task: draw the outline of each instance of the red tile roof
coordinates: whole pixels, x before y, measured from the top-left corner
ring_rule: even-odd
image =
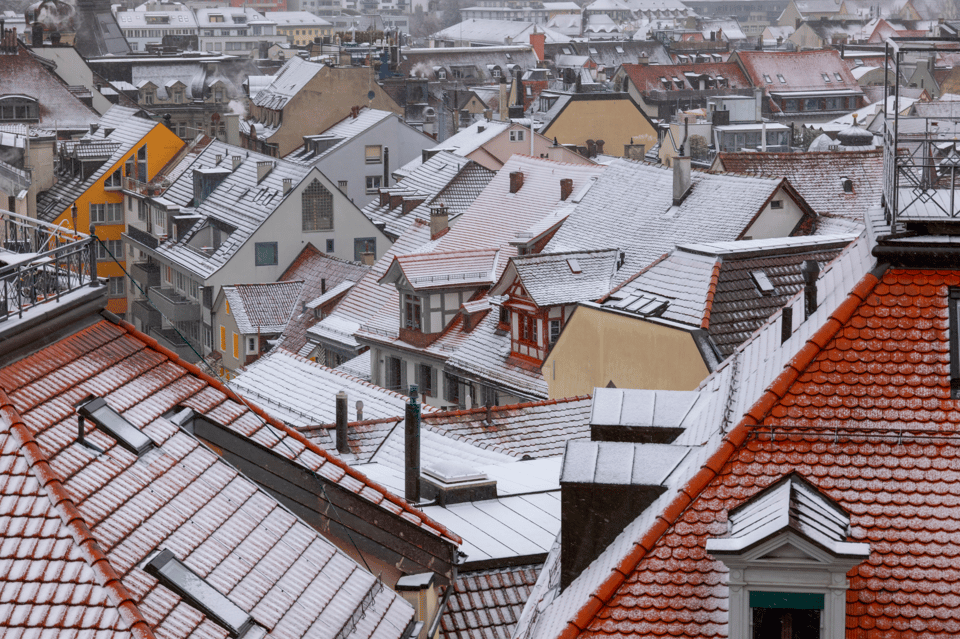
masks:
[[[689,72],[714,78],[721,77],[727,80],[731,89],[746,88],[751,88],[750,81],[736,63],[722,62],[724,63],[704,63],[669,65],[629,64],[623,64],[622,68],[639,92],[674,90],[664,88],[661,78],[665,78],[672,84],[673,77],[683,80],[685,84],[689,86],[689,81],[684,74]]]
[[[392,591],[378,589],[377,580],[204,445],[160,416],[183,403],[263,440],[262,422],[212,380],[151,343],[129,326],[100,321],[0,370],[0,635],[97,632],[97,636],[172,637],[227,637],[227,632],[144,571],[141,564],[154,549],[166,548],[250,615],[274,637],[303,636],[314,624],[366,638],[398,639],[414,611]],[[102,455],[77,444],[76,402],[96,393],[160,446],[139,459],[87,422],[86,440],[106,451]],[[288,431],[274,422],[273,429],[305,458],[316,458],[318,473],[414,519],[416,514],[318,449],[307,449]],[[367,592],[374,602],[357,624],[350,620]]]
[[[850,514],[852,540],[870,543],[872,556],[848,573],[847,637],[954,637],[960,633],[960,601],[956,596],[956,535],[960,528],[958,501],[960,442],[957,438],[958,402],[950,398],[948,288],[960,286],[960,271],[890,269],[878,280],[872,273],[865,276],[821,328],[817,330],[650,528],[561,636],[639,635],[646,637],[726,637],[727,612],[726,568],[705,552],[705,539],[725,534],[727,512],[788,474],[796,471]]]
[[[766,52],[741,50],[735,53],[753,86],[765,89],[767,93],[774,92],[851,90],[861,94],[859,85],[837,50],[819,50],[795,52]],[[823,72],[831,79],[829,83],[825,82],[822,77]],[[839,73],[843,81],[836,81],[834,73]],[[781,83],[778,78],[778,74],[783,74],[785,82]],[[771,78],[771,83],[764,79],[765,75]]]

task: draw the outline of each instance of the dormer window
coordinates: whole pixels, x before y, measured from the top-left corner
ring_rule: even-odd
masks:
[[[0,97],[0,120],[8,121],[9,120],[39,120],[38,104],[36,100],[28,96],[7,96],[5,97]]]
[[[410,294],[404,294],[404,328],[418,331],[422,330],[422,305],[421,300],[418,296]]]
[[[538,346],[538,319],[534,316],[524,314],[520,314],[518,317],[519,341],[534,346]]]

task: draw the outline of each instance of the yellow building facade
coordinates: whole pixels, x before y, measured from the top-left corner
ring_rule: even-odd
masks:
[[[541,130],[541,134],[551,139],[556,138],[560,144],[572,144],[581,147],[589,147],[587,141],[603,141],[602,153],[623,158],[625,145],[641,144],[650,150],[658,141],[657,133],[654,125],[637,104],[626,94],[601,94],[574,94],[561,111]]]
[[[137,215],[137,210],[129,211],[124,208],[121,187],[122,181],[118,182],[117,177],[134,177],[131,167],[145,163],[148,180],[153,178],[176,154],[184,145],[183,141],[164,125],[158,123],[145,135],[129,147],[119,160],[113,161],[107,169],[75,202],[70,204],[54,219],[53,223],[85,233],[90,231],[92,221],[94,233],[106,246],[97,246],[98,254],[97,273],[100,278],[108,278],[108,297],[107,310],[123,317],[127,310],[126,286],[132,285],[125,278],[126,257],[121,238],[126,226],[126,215]]]

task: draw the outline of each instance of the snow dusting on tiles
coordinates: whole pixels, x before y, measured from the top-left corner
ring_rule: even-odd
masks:
[[[526,292],[540,308],[599,299],[611,290],[618,269],[619,249],[608,249],[595,251],[579,251],[564,253],[546,253],[514,257],[502,280],[512,282],[513,270],[519,278]]]
[[[303,287],[303,281],[292,281],[261,284],[249,284],[224,286],[222,290],[230,305],[230,310],[236,320],[239,331],[243,334],[275,334],[283,331],[294,312]]]
[[[354,137],[373,127],[389,117],[398,117],[392,112],[362,107],[356,116],[349,115],[319,134],[306,136],[305,140],[323,143],[325,147],[322,152],[315,153],[309,144],[302,145],[285,156],[286,159],[308,165],[313,165],[348,142]]]
[[[221,417],[232,414],[236,421],[251,412],[148,345],[131,329],[102,320],[0,370],[3,431],[0,435],[1,521],[5,521],[5,541],[0,552],[0,583],[5,594],[0,634],[15,636],[46,630],[59,636],[228,637],[228,631],[145,572],[141,564],[153,550],[167,549],[262,626],[267,637],[304,636],[317,622],[328,630],[320,636],[398,639],[415,611],[394,592],[379,587],[377,579],[201,443],[161,415],[181,403]],[[106,451],[101,455],[75,443],[77,426],[73,405],[93,392],[103,395],[107,402],[155,443],[156,448],[139,459],[88,422],[85,439]],[[366,592],[373,598],[359,622],[353,621]],[[320,467],[337,463],[319,455]]]
[[[460,572],[441,622],[440,635],[442,639],[510,639],[528,596],[540,572],[541,564],[529,564],[519,566],[464,572]]]

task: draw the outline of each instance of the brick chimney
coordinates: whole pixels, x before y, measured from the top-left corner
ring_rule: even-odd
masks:
[[[515,171],[510,173],[509,177],[510,179],[510,193],[516,193],[520,190],[523,185],[524,180],[524,176],[523,172],[519,171]]]
[[[533,33],[530,34],[529,39],[531,45],[539,61],[542,62],[545,60],[545,45],[546,35],[540,32],[535,29]]]
[[[448,209],[442,203],[437,206],[431,207],[430,214],[430,220],[431,240],[436,239],[442,235],[449,227],[449,220]]]
[[[573,180],[570,178],[565,178],[560,180],[560,200],[563,201],[567,200],[572,193],[573,189]]]

